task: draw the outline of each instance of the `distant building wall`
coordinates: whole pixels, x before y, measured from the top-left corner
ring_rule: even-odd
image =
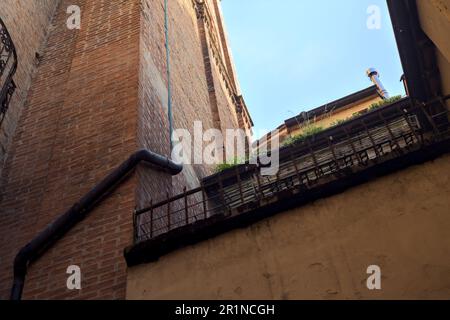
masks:
[[[326,129],[334,125],[339,121],[343,121],[349,119],[356,113],[366,111],[372,104],[380,102],[383,100],[377,93],[372,95],[354,102],[337,110],[333,110],[333,104],[329,104],[329,112],[317,118],[313,118],[309,119],[309,126],[307,122],[297,123],[291,126],[284,124],[279,127],[277,131],[273,131],[270,136],[265,136],[265,138],[260,141],[260,146],[265,147],[268,141],[273,141],[277,138],[281,146],[284,142],[291,137],[297,136],[303,133],[308,126],[319,127]]]
[[[352,117],[356,113],[367,110],[372,104],[382,101],[382,98],[378,96],[374,96],[356,102],[341,109],[335,112],[330,111],[329,114],[324,115],[323,117],[312,123],[312,125],[325,129],[330,127],[338,121],[341,120],[346,120]],[[291,131],[291,135],[295,136],[302,133],[303,131],[302,129],[294,128]],[[332,108],[332,105],[329,106]]]
[[[450,237],[448,233],[450,222],[448,211],[450,204],[450,154],[430,162],[409,168],[348,190],[341,194],[320,200],[305,206],[279,214],[246,228],[232,231],[212,239],[174,252],[162,257],[156,262],[128,268],[127,299],[373,299],[448,299],[450,295]],[[366,272],[369,265],[379,265],[382,274],[381,291],[370,291],[365,284],[369,276]]]
[[[25,102],[27,98],[29,87],[37,65],[39,63],[35,53],[42,54],[42,49],[46,39],[51,18],[59,0],[43,0],[39,1],[29,0],[2,0],[0,6],[0,17],[4,22],[10,34],[15,45],[18,57],[18,68],[14,77],[17,88],[10,103],[5,119],[0,128],[0,175],[20,116]]]

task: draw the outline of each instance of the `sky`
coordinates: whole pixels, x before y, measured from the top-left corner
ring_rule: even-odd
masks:
[[[373,67],[379,71],[381,80],[391,95],[404,94],[404,89],[400,79],[403,72],[387,7],[386,0],[285,0],[281,1],[265,0],[222,0],[221,2],[231,48],[243,96],[255,124],[255,133],[258,138],[265,132],[275,129],[287,119],[295,115],[322,105],[373,85],[365,73],[368,68]],[[381,29],[368,29],[367,22],[374,12],[368,13],[368,8],[373,5],[380,7]]]

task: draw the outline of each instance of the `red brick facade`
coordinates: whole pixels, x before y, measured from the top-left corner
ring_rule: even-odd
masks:
[[[31,81],[39,61],[36,57],[36,53],[40,54],[43,48],[48,32],[50,20],[55,10],[57,2],[53,0],[31,1],[2,0],[1,5],[0,17],[6,25],[10,34],[14,41],[20,63],[14,78],[17,88],[14,94],[4,121],[0,128],[0,175],[6,156],[6,152],[9,148],[21,113],[26,100]]]
[[[3,170],[0,191],[0,298],[7,299],[12,281],[12,262],[18,250],[54,219],[66,210],[105,176],[137,149],[146,148],[164,155],[170,155],[167,113],[167,88],[163,0],[62,0],[48,1],[49,5],[37,8],[27,8],[28,12],[37,11],[38,17],[46,17],[54,10],[50,3],[58,4],[49,26],[39,20],[44,30],[50,29],[47,41],[43,34],[32,48],[39,47],[38,43],[42,41],[41,59],[27,97]],[[181,192],[182,188],[197,186],[199,178],[211,173],[211,168],[200,166],[186,166],[181,174],[173,178],[142,166],[80,223],[29,268],[23,298],[28,299],[120,299],[125,298],[126,282],[126,267],[122,250],[133,242],[132,217],[134,207],[144,207],[150,200]],[[224,71],[219,63],[221,56],[211,60],[211,70],[205,69],[204,52],[194,0],[169,1],[170,44],[175,128],[193,129],[193,121],[202,121],[205,129],[212,128],[217,117],[213,114],[207,80],[208,72],[215,85],[218,112],[222,129],[238,127],[240,122],[232,92],[235,88],[227,88]],[[22,15],[23,5],[15,1],[6,5],[0,4],[1,15],[8,5],[9,14],[18,16],[18,23],[10,31],[21,54],[24,39],[17,36],[20,25],[26,21]],[[72,264],[80,266],[82,274],[82,290],[70,292],[66,287],[66,268]],[[65,26],[68,15],[65,11],[69,5],[79,5],[82,14],[81,30],[70,30]],[[34,54],[30,48],[20,62],[31,60]],[[31,79],[31,69],[22,73]],[[216,54],[209,46],[211,56]]]

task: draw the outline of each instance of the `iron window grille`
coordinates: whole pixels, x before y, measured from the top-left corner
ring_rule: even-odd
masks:
[[[17,55],[15,47],[10,35],[2,19],[0,17],[0,89],[1,87],[0,96],[0,128],[3,123],[13,94],[16,88],[16,84],[13,80],[13,77],[17,69]]]

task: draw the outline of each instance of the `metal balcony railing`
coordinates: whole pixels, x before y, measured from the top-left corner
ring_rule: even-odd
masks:
[[[247,164],[214,175],[204,179],[200,188],[184,192],[172,198],[168,197],[161,202],[153,203],[147,208],[136,211],[134,216],[135,236],[136,243],[155,238],[178,228],[218,216],[227,218],[249,212],[287,198],[302,194],[310,190],[401,156],[450,138],[450,129],[445,101],[450,97],[447,97],[423,104],[408,98],[370,112],[340,125],[326,130],[297,144],[280,149],[280,167],[277,176],[260,176],[260,166]]]
[[[17,69],[17,55],[15,47],[8,31],[4,23],[0,17],[0,89],[0,128],[3,122],[11,100],[11,98],[16,88],[16,86],[13,80],[13,77]]]

